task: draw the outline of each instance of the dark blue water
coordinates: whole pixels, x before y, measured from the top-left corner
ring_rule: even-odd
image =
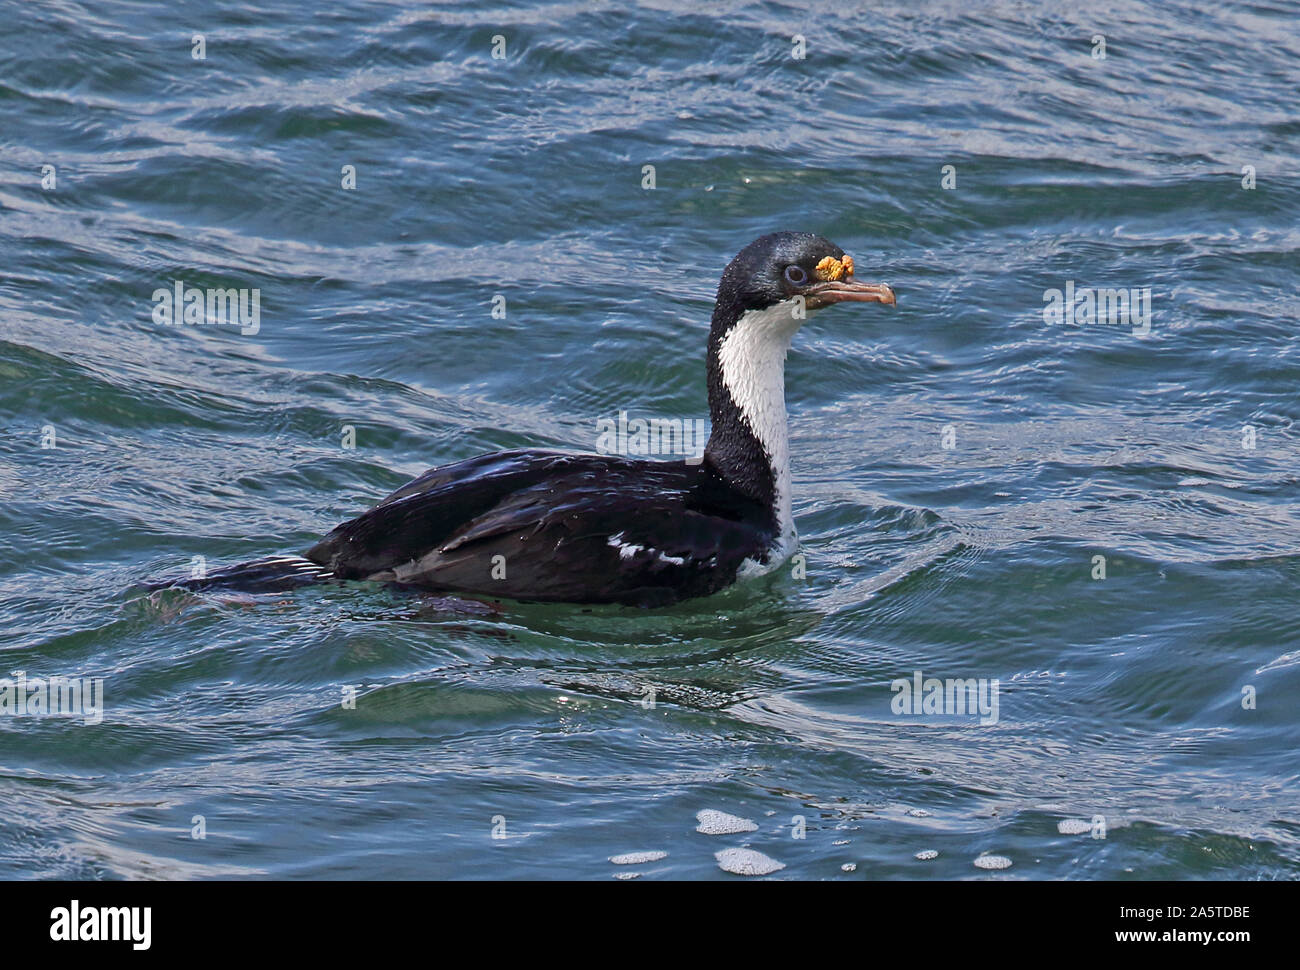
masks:
[[[746,846],[784,865],[777,878],[1295,878],[1300,871],[1300,504],[1300,258],[1300,25],[1294,3],[916,3],[876,6],[530,4],[258,3],[1,3],[0,30],[0,677],[103,679],[101,716],[0,715],[0,875],[7,877],[726,877],[714,853]],[[855,255],[858,277],[892,283],[898,307],[840,306],[809,320],[786,365],[796,508],[805,566],[665,610],[439,602],[356,583],[263,597],[143,592],[145,580],[302,548],[427,467],[507,447],[594,448],[603,417],[706,418],[703,350],[718,273],[745,242],[777,228],[819,231]],[[183,284],[260,291],[258,328],[157,323],[153,292]],[[998,682],[996,721],[955,712],[896,714],[893,681],[924,677]],[[1128,317],[1057,322],[1043,309],[1065,289],[1124,288]],[[715,837],[694,831],[705,808],[752,820],[753,830]],[[666,857],[622,867],[608,857],[645,849]],[[985,853],[1007,858],[1010,869],[976,868]]]

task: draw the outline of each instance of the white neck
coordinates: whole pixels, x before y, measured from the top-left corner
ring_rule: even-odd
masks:
[[[736,404],[767,455],[773,474],[780,551],[785,554],[792,552],[796,536],[792,513],[787,415],[784,397],[784,363],[792,337],[804,321],[794,315],[795,304],[791,300],[762,310],[747,310],[722,340],[718,356],[723,380]]]

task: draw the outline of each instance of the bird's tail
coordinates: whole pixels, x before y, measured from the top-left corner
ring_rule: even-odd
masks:
[[[219,590],[254,593],[290,591],[320,581],[332,578],[332,571],[300,556],[278,556],[252,561],[214,570],[199,576],[154,582],[146,585],[149,590],[176,588],[197,591]]]

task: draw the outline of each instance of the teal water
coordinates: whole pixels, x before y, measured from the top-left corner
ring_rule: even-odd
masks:
[[[103,717],[0,715],[0,873],[2,877],[725,878],[714,853],[748,846],[786,865],[776,878],[1294,879],[1300,872],[1300,503],[1300,296],[1300,22],[1291,3],[901,4],[656,4],[198,3],[2,3],[0,40],[0,676],[103,678]],[[703,349],[717,274],[745,242],[775,229],[817,230],[855,255],[858,277],[892,283],[898,307],[836,307],[809,320],[787,363],[796,509],[806,566],[666,610],[451,604],[357,584],[265,597],[143,593],[145,580],[302,548],[426,467],[512,446],[594,449],[598,419],[615,416],[706,417]],[[153,321],[151,293],[175,282],[261,290],[259,331]],[[998,680],[999,718],[894,713],[892,681],[925,677]],[[1045,292],[1075,286],[1150,289],[1150,326],[1047,323]],[[752,819],[754,831],[713,837],[694,831],[703,808]],[[1060,832],[1062,820],[1098,818],[1105,838]],[[666,851],[654,862],[616,867],[609,856]],[[987,852],[1013,863],[992,874],[972,863]]]

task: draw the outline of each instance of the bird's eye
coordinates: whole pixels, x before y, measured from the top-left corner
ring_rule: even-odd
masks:
[[[807,280],[807,273],[803,268],[795,264],[792,264],[786,267],[784,274],[786,280],[793,285],[800,286],[804,284]]]

